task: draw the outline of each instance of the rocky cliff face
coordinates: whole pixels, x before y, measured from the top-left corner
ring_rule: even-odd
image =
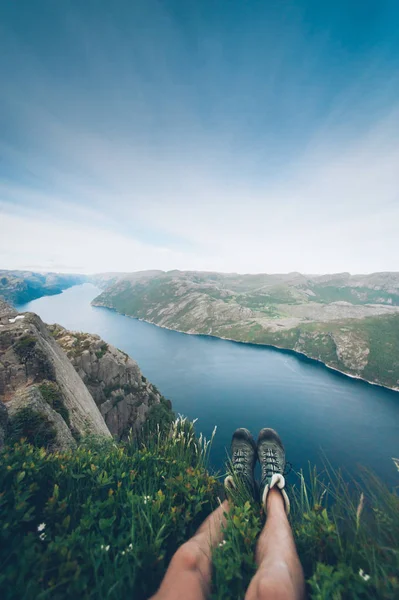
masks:
[[[73,436],[77,438],[88,434],[103,435],[109,437],[110,433],[99,410],[88,390],[63,352],[39,317],[32,313],[19,314],[5,303],[0,301],[0,400],[8,410],[8,418],[7,431],[11,431],[29,434],[31,423],[39,423],[44,435],[46,428],[53,433],[51,446],[61,448],[74,445]],[[0,429],[4,432],[5,426],[0,424]],[[2,416],[1,423],[6,422]],[[32,436],[37,434],[32,430]]]
[[[125,353],[118,349],[106,343],[98,335],[69,331],[58,325],[52,325],[48,327],[57,342],[64,351],[94,399],[111,433],[118,437],[125,437],[130,431],[137,432],[147,419],[153,407],[159,406],[167,411],[170,407],[170,402],[164,399],[155,386],[148,382],[141,372],[136,362]]]

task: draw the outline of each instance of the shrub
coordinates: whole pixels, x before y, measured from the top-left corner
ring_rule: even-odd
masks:
[[[104,343],[103,343],[99,351],[95,352],[97,359],[101,359],[105,354],[108,350],[108,344]]]
[[[19,441],[21,438],[25,438],[27,442],[37,447],[43,447],[48,448],[53,444],[56,438],[56,432],[53,426],[47,416],[29,407],[24,407],[15,414],[9,421],[7,439],[7,444],[12,444]]]
[[[92,439],[85,442],[75,451],[53,454],[25,443],[4,449],[0,462],[0,586],[3,600],[26,598],[110,598],[132,597],[138,600],[148,598],[158,587],[173,553],[194,532],[205,517],[215,507],[218,488],[217,480],[207,473],[205,464],[206,450],[195,438],[193,429],[186,423],[178,422],[169,436],[158,434],[138,447],[134,441],[123,444]],[[185,439],[179,437],[183,430]]]
[[[0,456],[0,585],[3,600],[16,600],[21,598],[82,599],[116,599],[127,597],[142,600],[155,592],[176,549],[194,533],[202,521],[218,503],[221,488],[216,478],[207,471],[210,444],[195,437],[193,424],[179,417],[164,429],[156,427],[147,435],[118,444],[111,440],[100,438],[85,438],[77,450],[54,454],[25,443],[4,449]],[[307,581],[309,597],[314,600],[395,599],[399,597],[397,540],[399,536],[399,499],[396,491],[390,491],[372,474],[362,470],[359,484],[347,484],[341,475],[327,468],[320,476],[313,470],[306,479],[301,473],[297,475],[297,483],[291,490],[291,523]],[[224,533],[225,542],[214,550],[212,599],[243,598],[255,568],[254,549],[266,515],[240,486],[231,502]]]
[[[14,345],[13,348],[16,354],[24,361],[28,360],[32,353],[36,345],[36,338],[32,336],[24,336],[17,341]]]
[[[57,384],[53,382],[44,382],[39,385],[39,389],[44,399],[50,407],[58,413],[64,420],[69,427],[70,425],[69,411],[65,405],[63,397],[61,392]]]

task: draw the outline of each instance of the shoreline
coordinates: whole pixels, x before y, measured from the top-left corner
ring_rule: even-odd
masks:
[[[303,352],[270,344],[258,342],[252,342],[242,341],[216,335],[182,331],[178,329],[158,324],[145,319],[123,313],[112,307],[91,303],[91,305],[95,307],[108,309],[120,315],[156,326],[157,327],[182,334],[198,336],[222,340],[244,345],[267,348],[281,352],[290,354],[301,360],[305,360],[310,362],[314,362],[342,376],[350,378],[371,385],[395,392],[399,392],[399,387],[392,387],[379,383],[370,381],[364,378],[341,370],[335,367],[331,366],[319,359],[309,356]]]

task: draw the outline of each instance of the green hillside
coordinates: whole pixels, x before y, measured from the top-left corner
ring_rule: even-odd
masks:
[[[284,275],[247,275],[173,271],[145,277],[139,273],[133,280],[124,276],[110,285],[93,301],[93,305],[111,307],[119,312],[179,331],[216,336],[237,341],[271,345],[299,352],[350,375],[399,390],[399,275],[395,273],[378,273],[368,276],[351,276],[347,274],[311,277],[295,273]]]
[[[162,432],[151,431],[137,443],[131,441],[121,444],[93,439],[86,442],[73,452],[51,454],[43,448],[36,448],[24,442],[4,449],[0,456],[0,585],[3,600],[53,599],[119,599],[124,597],[144,600],[156,590],[176,549],[193,534],[203,519],[218,503],[218,497],[223,493],[217,478],[206,471],[209,444],[196,438],[191,423],[180,419]],[[321,479],[312,472],[308,488],[300,475],[296,476],[296,487],[291,489],[292,511],[291,520],[311,599],[396,599],[399,594],[399,556],[396,548],[399,535],[399,498],[370,474],[363,473],[361,487],[352,484],[349,489],[339,475],[325,473]],[[225,534],[226,543],[215,549],[212,599],[241,598],[255,569],[253,554],[259,532],[265,517],[257,505],[243,495],[233,499]]]

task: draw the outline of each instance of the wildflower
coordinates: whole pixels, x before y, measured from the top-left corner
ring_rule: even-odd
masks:
[[[104,546],[103,543],[100,547],[100,549],[106,552],[108,552],[110,548],[110,546],[108,545]]]
[[[151,496],[146,496],[145,494],[143,497],[144,504],[148,504],[146,503],[151,500]]]
[[[226,543],[226,540],[223,540],[223,541],[219,543],[219,547],[223,547]]]
[[[122,556],[123,556],[127,553],[124,551],[121,552]]]
[[[46,537],[46,535],[44,532],[40,534],[39,537],[41,541],[44,541]]]
[[[370,578],[370,575],[369,575],[365,573],[364,573],[363,569],[360,569],[359,571],[359,575],[363,580],[367,582]]]
[[[37,530],[39,532],[45,531],[44,530],[46,526],[46,524],[45,523],[40,523],[42,524],[38,525]]]

